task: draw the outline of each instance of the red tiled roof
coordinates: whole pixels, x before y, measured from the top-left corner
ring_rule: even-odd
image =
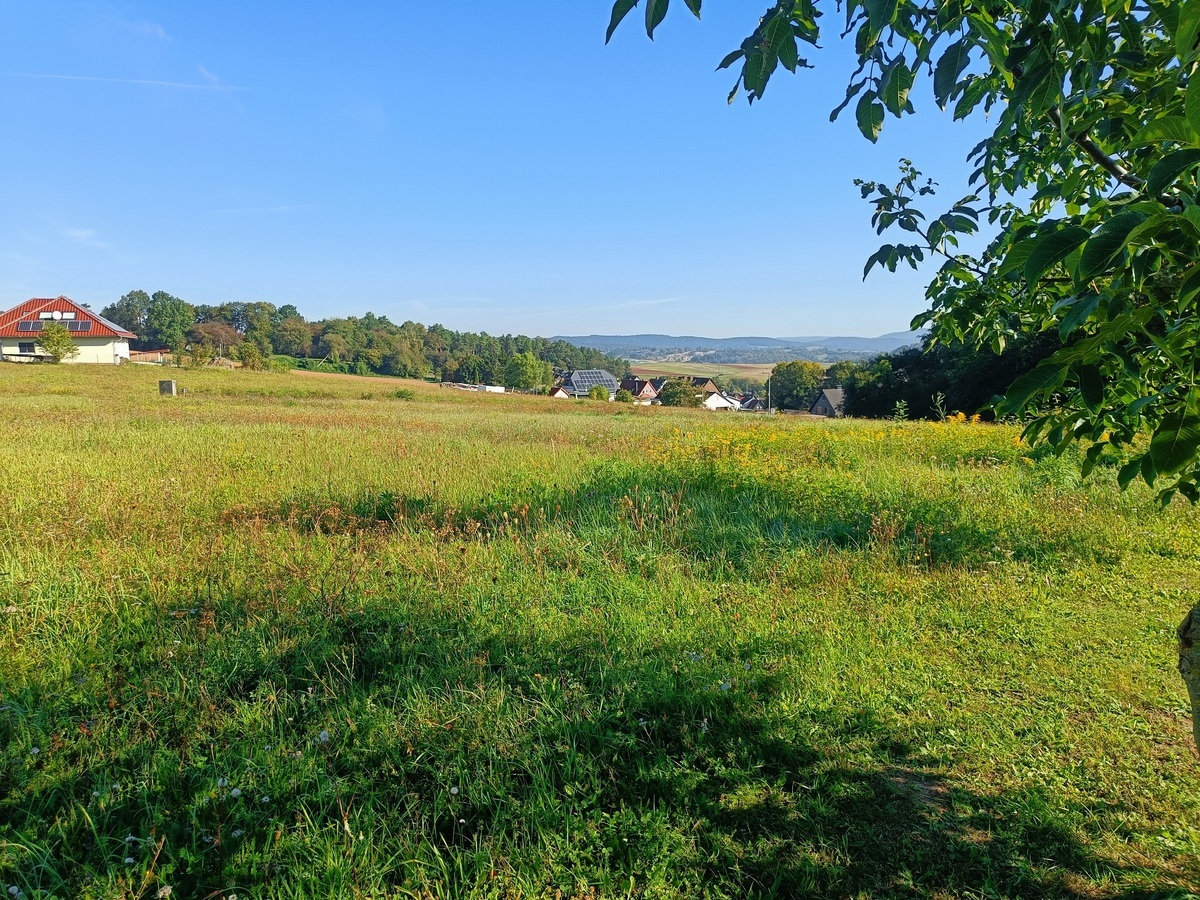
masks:
[[[89,321],[93,323],[91,329],[85,332],[73,332],[73,336],[80,338],[91,338],[95,337],[137,339],[136,335],[124,329],[68,298],[61,296],[55,298],[33,298],[5,312],[0,313],[0,337],[18,337],[34,339],[36,332],[18,331],[18,321],[39,321],[40,314],[58,312],[75,314],[75,321],[84,322]]]

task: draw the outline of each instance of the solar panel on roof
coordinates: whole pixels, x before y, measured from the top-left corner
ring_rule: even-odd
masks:
[[[66,323],[68,330],[72,332],[91,332],[93,323],[90,321],[85,321],[73,320]]]
[[[18,332],[38,332],[43,330],[43,322],[39,321],[20,321],[17,327]]]

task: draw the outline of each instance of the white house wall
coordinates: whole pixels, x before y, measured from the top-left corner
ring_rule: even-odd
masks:
[[[127,360],[129,356],[129,345],[127,339],[75,338],[75,343],[79,351],[78,355],[69,359],[64,359],[63,363],[113,364],[120,360]],[[15,356],[19,354],[19,344],[28,340],[7,338],[0,339],[0,355]],[[35,349],[39,354],[43,352],[39,344]]]

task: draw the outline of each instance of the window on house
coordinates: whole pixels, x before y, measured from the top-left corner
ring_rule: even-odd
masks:
[[[18,354],[34,354],[35,350],[35,342],[18,342]]]

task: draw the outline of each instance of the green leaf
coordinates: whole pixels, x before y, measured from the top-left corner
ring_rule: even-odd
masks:
[[[702,0],[683,0],[697,19],[701,19],[701,8]]]
[[[669,0],[647,0],[645,15],[646,27],[647,35],[652,39],[655,30],[665,17],[668,10]]]
[[[1132,146],[1139,146],[1147,144],[1165,142],[1176,142],[1191,145],[1200,145],[1200,138],[1188,119],[1182,116],[1167,116],[1149,123],[1141,129],[1132,142]]]
[[[757,50],[749,55],[743,68],[743,79],[745,87],[752,99],[761,98],[766,85],[778,62],[778,58],[774,53]]]
[[[1010,246],[1005,254],[1001,263],[996,270],[996,275],[1002,277],[1017,271],[1023,271],[1027,261],[1037,243],[1037,239],[1019,241]],[[934,222],[927,233],[931,235],[930,242],[935,243],[932,236],[935,232],[934,226],[941,228],[940,223]]]
[[[1086,478],[1094,468],[1108,442],[1098,442],[1089,447],[1085,455],[1085,459],[1081,467],[1081,475]]]
[[[898,117],[903,113],[908,102],[908,96],[915,79],[915,75],[906,65],[903,61],[898,59],[892,67],[882,91],[882,99],[887,109]]]
[[[983,99],[987,92],[989,82],[986,78],[970,76],[965,82],[965,86],[953,112],[953,117],[955,121],[962,119],[969,115]]]
[[[1123,249],[1129,233],[1147,218],[1147,214],[1139,210],[1126,210],[1113,217],[1101,227],[1099,231],[1086,242],[1077,273],[1078,280],[1085,281],[1103,272],[1109,264]]]
[[[1197,51],[1197,42],[1200,37],[1200,7],[1195,3],[1181,3],[1179,11],[1179,24],[1175,32],[1176,49],[1180,64],[1186,66]]]
[[[1098,366],[1092,365],[1081,365],[1076,368],[1078,382],[1083,399],[1088,408],[1094,412],[1098,409],[1103,399],[1104,393],[1105,381],[1102,373]]]
[[[1185,106],[1186,116],[1194,132],[1200,135],[1200,78],[1194,73],[1190,78],[1188,87],[1185,97]]]
[[[957,85],[959,78],[969,63],[970,48],[964,38],[949,46],[938,61],[934,75],[934,94],[939,107],[944,110]]]
[[[1050,359],[1042,362],[1033,370],[1015,380],[996,409],[1003,414],[1010,414],[1018,412],[1023,409],[1034,395],[1050,391],[1062,385],[1065,380],[1067,369],[1066,364]]]
[[[856,118],[860,132],[872,143],[876,142],[882,129],[885,113],[884,106],[876,101],[876,95],[874,91],[869,91],[860,98],[856,108]]]
[[[1179,302],[1181,307],[1186,305],[1200,293],[1200,264],[1196,264],[1188,272],[1181,281],[1179,292]]]
[[[799,60],[796,42],[790,19],[787,15],[777,14],[767,22],[764,28],[764,37],[783,65],[790,71],[794,73]]]
[[[1117,477],[1118,484],[1121,490],[1125,490],[1140,473],[1142,462],[1140,457],[1132,460],[1126,463],[1119,469]]]
[[[1200,149],[1183,149],[1170,153],[1157,163],[1148,174],[1145,191],[1149,196],[1156,197],[1172,184],[1179,175],[1188,169],[1200,163]],[[1200,77],[1192,81],[1195,85],[1200,86]],[[1192,92],[1189,88],[1189,99]]]
[[[870,30],[873,38],[877,38],[882,32],[884,28],[891,24],[895,16],[898,5],[898,0],[866,0],[866,5]]]
[[[778,49],[778,54],[779,60],[788,71],[794,74],[799,63],[798,48],[794,35],[789,33],[787,37]]]
[[[1140,464],[1140,474],[1147,484],[1152,487],[1157,479],[1158,473],[1150,453],[1146,453],[1141,457]]]
[[[775,14],[763,25],[763,35],[767,43],[776,50],[789,38],[794,39],[794,35],[789,17],[784,14]]]
[[[744,51],[740,49],[730,52],[721,62],[716,69],[719,71],[728,68],[734,62],[745,55]]]
[[[829,118],[830,122],[835,121],[840,114],[845,108],[853,97],[857,95],[867,83],[867,79],[865,78],[857,82],[850,84],[847,88],[845,98],[841,104],[831,112]]]
[[[1099,295],[1093,294],[1086,298],[1079,299],[1074,302],[1060,324],[1060,337],[1064,340],[1090,317],[1098,307],[1100,299]]]
[[[1090,232],[1081,226],[1071,225],[1047,235],[1038,242],[1026,262],[1024,271],[1026,280],[1029,284],[1036,284],[1048,269],[1060,262],[1076,248],[1090,237]]]
[[[616,0],[612,9],[612,13],[605,40],[606,45],[609,42],[617,27],[624,18],[637,4],[640,0]]]
[[[1149,453],[1158,474],[1173,474],[1196,460],[1200,444],[1200,415],[1190,403],[1166,415],[1152,436]]]

